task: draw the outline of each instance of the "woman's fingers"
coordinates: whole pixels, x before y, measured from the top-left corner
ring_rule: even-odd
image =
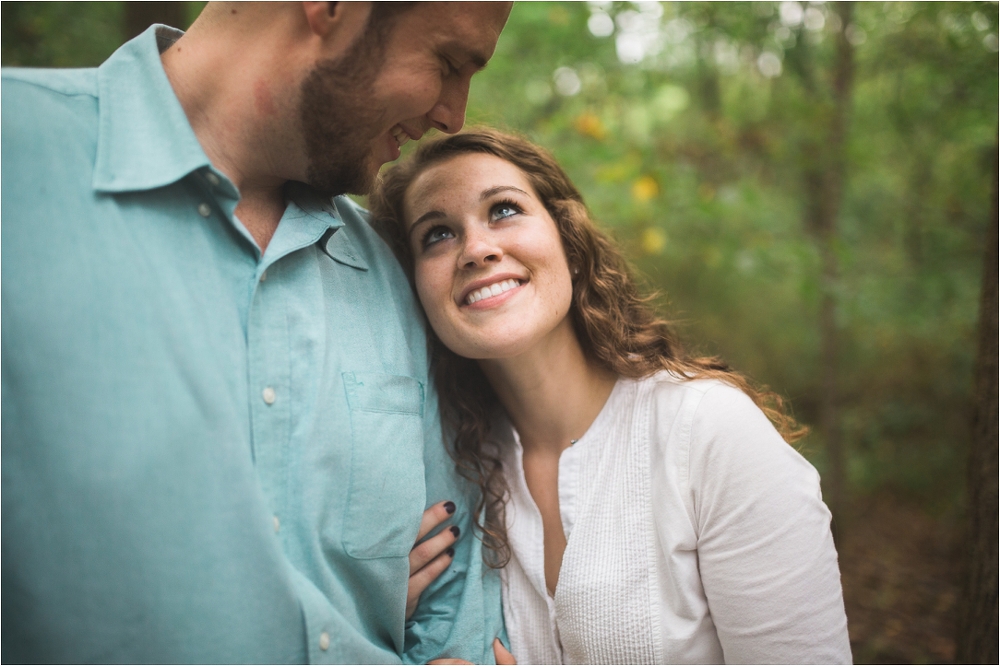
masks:
[[[495,639],[493,645],[496,663],[499,665],[516,665],[517,663],[515,658],[503,645],[499,639]]]
[[[449,547],[441,554],[425,566],[411,575],[408,580],[407,597],[405,613],[406,620],[410,618],[418,605],[421,594],[451,563],[454,555],[454,550]]]
[[[460,529],[455,525],[442,530],[437,534],[420,542],[428,533],[445,521],[455,512],[455,504],[449,500],[435,505],[424,511],[416,543],[409,556],[410,572],[407,591],[406,616],[408,620],[416,608],[421,594],[450,564],[454,555],[453,545],[460,535]]]
[[[451,526],[442,530],[437,534],[415,545],[409,554],[410,572],[411,577],[455,543],[461,533],[457,526]],[[435,506],[425,512],[425,516],[434,510]],[[436,526],[439,523],[431,523]]]
[[[494,640],[494,651],[496,659],[496,663],[499,665],[511,664],[516,665],[517,663],[512,654],[506,650],[498,638]],[[429,665],[454,664],[471,664],[472,662],[456,659],[436,659],[428,662]]]
[[[437,526],[447,520],[456,511],[456,505],[450,500],[437,503],[426,510],[423,514],[418,534],[416,540],[418,542],[422,539]]]
[[[454,550],[449,547],[446,551],[415,573],[410,576],[407,591],[406,619],[408,619],[416,608],[421,594],[451,563],[454,555]]]

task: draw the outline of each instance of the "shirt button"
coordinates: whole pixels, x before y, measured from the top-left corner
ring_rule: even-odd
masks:
[[[262,392],[262,398],[266,404],[270,405],[274,403],[276,399],[276,393],[272,387],[266,387]]]
[[[275,533],[278,533],[280,529],[280,521],[277,515],[273,516],[273,524]]]
[[[266,270],[262,272],[260,277],[260,281],[266,281],[267,277],[267,272]]]
[[[219,186],[220,182],[221,182],[219,178],[215,174],[211,172],[207,172],[205,177],[209,184],[215,187]]]
[[[198,207],[198,213],[204,217],[209,217],[211,213],[211,207],[206,203],[201,203]]]
[[[330,637],[328,633],[324,631],[320,634],[319,641],[319,646],[321,650],[325,651],[329,648],[330,644]]]

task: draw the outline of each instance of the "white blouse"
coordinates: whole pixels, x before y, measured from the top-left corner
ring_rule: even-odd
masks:
[[[851,654],[836,554],[830,530],[830,514],[821,498],[818,474],[810,464],[781,438],[764,415],[743,392],[715,380],[680,381],[663,372],[638,380],[621,379],[585,436],[561,454],[559,469],[560,510],[567,542],[554,598],[545,586],[542,520],[524,480],[521,445],[514,430],[505,428],[501,438],[504,468],[511,492],[506,518],[513,557],[502,573],[504,615],[513,653],[520,663],[851,663]]]

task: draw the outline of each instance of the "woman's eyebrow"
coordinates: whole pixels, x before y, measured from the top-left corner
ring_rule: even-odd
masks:
[[[410,227],[408,235],[412,236],[413,231],[419,226],[425,222],[430,220],[443,218],[445,215],[442,211],[432,210],[420,216]]]
[[[489,188],[483,191],[480,196],[480,200],[484,201],[497,194],[507,191],[511,191],[519,193],[525,196],[529,196],[527,192],[514,186],[506,185],[502,185]],[[419,226],[428,221],[447,217],[444,212],[437,210],[431,210],[418,217],[409,228],[408,235],[412,236],[413,231]]]
[[[495,195],[505,191],[515,191],[525,196],[529,196],[528,193],[517,187],[506,185],[501,186],[496,186],[485,190],[481,193],[480,198],[481,201],[485,200]]]

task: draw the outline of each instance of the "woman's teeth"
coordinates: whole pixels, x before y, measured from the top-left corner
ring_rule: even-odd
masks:
[[[466,299],[466,304],[471,305],[483,299],[498,295],[520,285],[520,281],[513,279],[508,279],[482,288],[474,291],[469,294]]]

